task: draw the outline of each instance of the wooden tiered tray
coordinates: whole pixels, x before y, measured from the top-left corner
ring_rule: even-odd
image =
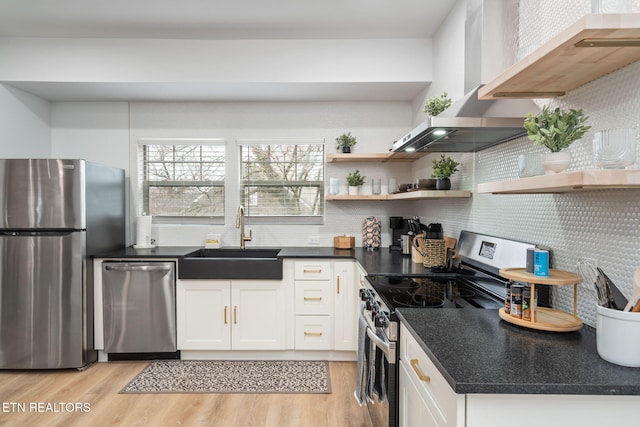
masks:
[[[533,329],[557,332],[569,332],[579,330],[582,326],[582,320],[577,317],[577,288],[582,279],[575,273],[559,270],[549,269],[549,277],[540,277],[527,272],[525,268],[509,268],[498,271],[501,277],[514,281],[528,283],[531,288],[531,294],[535,296],[535,288],[536,284],[561,286],[568,285],[574,285],[573,314],[549,308],[539,307],[532,314],[530,321],[514,317],[507,313],[503,307],[499,311],[499,316],[506,321],[524,327]]]

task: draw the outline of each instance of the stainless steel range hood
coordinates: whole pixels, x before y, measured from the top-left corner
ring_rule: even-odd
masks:
[[[431,152],[474,152],[521,137],[526,134],[523,124],[525,118],[528,113],[536,114],[540,111],[537,105],[528,99],[479,100],[477,93],[482,81],[488,81],[515,61],[518,7],[517,0],[468,0],[465,24],[465,70],[464,84],[466,95],[436,117],[430,117],[393,144],[392,151],[397,152],[426,151]],[[513,35],[514,40],[508,40],[504,35]]]
[[[540,109],[529,100],[515,99],[508,99],[484,101],[476,99],[479,86],[438,116],[429,118],[393,144],[393,151],[398,152],[423,151],[436,152],[475,152],[522,136],[526,134],[523,123],[528,112],[535,113]]]

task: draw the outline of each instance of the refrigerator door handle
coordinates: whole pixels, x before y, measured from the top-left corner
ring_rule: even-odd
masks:
[[[113,271],[169,271],[172,269],[171,266],[159,266],[141,265],[137,266],[131,265],[106,265],[104,270]]]

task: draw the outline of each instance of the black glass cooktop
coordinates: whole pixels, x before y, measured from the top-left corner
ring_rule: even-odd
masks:
[[[503,306],[503,302],[470,284],[458,279],[440,278],[390,277],[377,276],[368,278],[376,292],[391,311],[401,307],[444,308],[463,308],[467,307],[490,308],[499,308]]]

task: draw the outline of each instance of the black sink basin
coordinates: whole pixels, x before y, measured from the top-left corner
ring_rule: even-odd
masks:
[[[182,279],[262,279],[279,280],[283,278],[282,259],[277,257],[281,249],[273,248],[250,248],[246,249],[228,248],[220,249],[200,249],[190,253],[179,259],[178,264],[178,277]]]

